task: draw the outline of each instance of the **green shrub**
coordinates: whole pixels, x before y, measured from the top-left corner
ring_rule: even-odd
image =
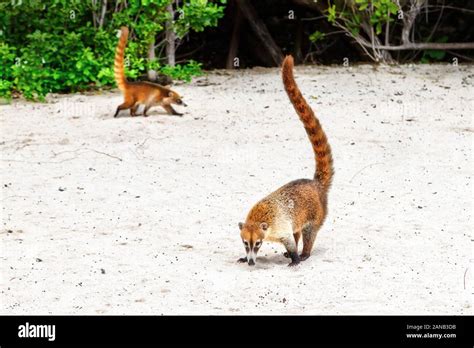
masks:
[[[168,75],[174,79],[183,81],[190,82],[192,77],[197,76],[202,76],[201,64],[194,61],[190,60],[187,64],[183,65],[178,64],[173,67],[166,65],[160,69],[162,73]]]
[[[178,80],[190,81],[192,76],[201,74],[200,64],[192,61],[175,67],[161,66],[159,62],[160,57],[151,62],[147,57],[150,45],[155,39],[160,38],[169,15],[164,9],[172,0],[128,0],[125,7],[121,0],[110,1],[102,27],[93,21],[94,13],[100,15],[100,8],[93,8],[91,1],[69,0],[50,0],[47,6],[40,0],[20,1],[0,2],[0,97],[10,98],[13,91],[19,92],[30,100],[43,100],[48,92],[72,92],[115,85],[113,67],[118,29],[124,25],[129,27],[131,33],[125,54],[127,63],[126,74],[130,79],[134,79],[152,69],[163,72]],[[210,1],[202,0],[186,0],[181,5],[184,15],[177,18],[174,29],[182,38],[191,30],[202,31],[205,27],[217,25],[218,19],[222,17],[224,7]],[[181,13],[178,8],[177,17]]]
[[[0,96],[9,99],[11,96],[11,92],[13,88],[13,77],[12,68],[15,64],[16,52],[15,48],[10,46],[5,43],[0,43]]]

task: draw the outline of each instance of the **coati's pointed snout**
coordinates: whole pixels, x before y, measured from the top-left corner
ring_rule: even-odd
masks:
[[[253,266],[256,262],[257,254],[262,244],[264,237],[264,232],[262,232],[268,228],[268,225],[266,223],[249,224],[241,222],[238,224],[240,231],[240,233],[244,247],[246,251],[246,259],[249,266]]]

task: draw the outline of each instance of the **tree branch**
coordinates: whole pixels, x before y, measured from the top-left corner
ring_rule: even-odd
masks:
[[[103,26],[106,13],[107,7],[107,0],[103,0],[102,3],[102,10],[101,15],[99,21],[99,28],[102,28]]]
[[[174,0],[165,8],[170,17],[166,24],[166,54],[168,61],[169,66],[175,66],[175,55],[176,49],[175,45],[176,37],[173,27],[174,13],[173,4]]]
[[[153,36],[153,39],[149,46],[148,52],[148,56],[149,62],[150,62],[156,59],[155,50],[155,39]],[[147,71],[147,75],[148,79],[152,81],[156,81],[157,77],[157,73],[156,70],[153,70],[151,69]]]
[[[91,0],[92,5],[92,9],[93,23],[95,30],[97,26],[97,15],[96,11],[97,7],[97,0]]]
[[[240,37],[240,29],[242,21],[242,17],[241,12],[239,7],[237,5],[236,9],[236,13],[234,17],[234,22],[231,39],[226,63],[226,69],[234,69],[234,60],[237,55]]]
[[[430,49],[437,50],[435,49],[444,50],[455,50],[474,49],[474,42],[458,43],[438,43],[434,42],[420,43],[414,43],[408,42],[408,43],[396,46],[388,46],[384,45],[380,46],[374,46],[375,49],[396,51],[405,50],[423,50]],[[362,40],[361,39],[360,43],[366,47],[372,48],[371,44]]]
[[[247,18],[248,23],[256,35],[260,40],[263,46],[266,49],[277,66],[280,65],[283,60],[283,54],[281,50],[277,45],[273,39],[264,22],[259,18],[257,13],[250,1],[246,0],[238,0],[237,3],[241,11],[243,16]]]
[[[425,0],[410,0],[410,9],[403,14],[403,26],[401,36],[402,44],[410,44],[410,34],[416,18],[420,11],[423,4]]]

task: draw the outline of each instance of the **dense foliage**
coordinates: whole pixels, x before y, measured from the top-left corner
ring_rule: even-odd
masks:
[[[338,28],[347,36],[352,38],[367,57],[376,62],[396,63],[405,59],[393,56],[396,51],[418,51],[422,53],[420,62],[425,63],[441,60],[445,58],[447,49],[472,49],[473,45],[463,40],[469,39],[469,30],[466,25],[469,17],[474,11],[466,7],[451,5],[444,1],[410,0],[328,0],[326,5],[319,5],[319,9],[324,15],[329,23]],[[448,25],[443,27],[443,19],[446,19],[448,10],[454,11],[465,16],[456,23],[457,28],[453,28]],[[314,44],[325,39],[325,35],[318,30],[309,36],[310,41]],[[462,41],[454,43],[452,37],[461,36]],[[414,57],[412,52],[408,52],[408,56]]]
[[[231,63],[238,57],[239,68],[257,66],[278,66],[276,55],[292,54],[298,64],[305,63],[344,64],[365,61],[393,64],[411,62],[429,63],[434,62],[464,63],[474,61],[474,2],[466,0],[202,0],[0,0],[0,97],[22,94],[29,99],[43,99],[48,92],[66,92],[114,86],[113,65],[118,29],[124,25],[130,27],[130,38],[126,52],[126,74],[132,79],[154,78],[158,71],[175,79],[187,81],[201,73],[201,68],[235,68]],[[244,3],[251,9],[244,13],[241,8]],[[264,31],[270,35],[261,36]]]
[[[166,44],[164,33],[166,23],[172,15],[166,8],[171,2],[175,13],[172,29],[177,35],[177,40],[183,38],[191,31],[202,31],[207,27],[216,26],[219,18],[223,16],[225,1],[189,0],[182,1],[162,0],[51,0],[47,1],[33,0],[1,0],[0,5],[0,96],[9,98],[14,93],[20,93],[29,99],[43,99],[48,92],[68,92],[114,85],[113,65],[118,29],[125,24],[130,28],[130,38],[126,52],[127,75],[133,79],[145,73],[149,69],[161,71],[176,79],[188,80],[194,75],[200,74],[200,64],[193,61],[172,67],[163,65],[163,48]],[[149,59],[150,44],[156,53],[156,59]]]

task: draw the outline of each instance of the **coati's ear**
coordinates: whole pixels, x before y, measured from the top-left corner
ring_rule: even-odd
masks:
[[[173,92],[170,91],[168,94],[168,97],[173,97]]]
[[[242,230],[244,225],[245,224],[241,222],[240,221],[238,225],[240,230]]]
[[[263,221],[260,225],[261,229],[264,230],[264,231],[268,229],[268,224],[264,222]]]

